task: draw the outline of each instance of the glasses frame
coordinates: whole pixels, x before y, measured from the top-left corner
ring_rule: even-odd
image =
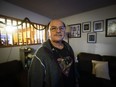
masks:
[[[59,27],[53,26],[51,28],[50,26],[50,31],[53,31],[54,32],[58,30],[58,29],[63,32],[66,30],[66,27],[62,26]]]

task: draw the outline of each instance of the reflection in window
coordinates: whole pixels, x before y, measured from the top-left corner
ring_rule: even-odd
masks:
[[[30,45],[34,44],[43,43],[45,40],[46,39],[45,36],[46,31],[45,30],[45,25],[35,23],[29,22],[31,21],[21,22],[24,20],[20,20],[18,19],[12,18],[1,15],[0,16],[0,47],[3,46],[10,46],[25,45],[29,44],[27,45],[31,44]]]

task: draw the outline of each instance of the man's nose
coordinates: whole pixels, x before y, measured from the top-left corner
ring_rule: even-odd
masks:
[[[57,32],[61,32],[61,29],[59,28],[56,29]]]

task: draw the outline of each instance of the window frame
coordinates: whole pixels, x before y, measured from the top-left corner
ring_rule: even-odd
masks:
[[[46,25],[40,24],[33,22],[32,22],[27,18],[26,18],[23,20],[15,18],[2,15],[0,15],[0,19],[2,18],[6,20],[4,22],[0,20],[0,47],[4,47],[15,46],[32,45],[40,44],[44,42],[46,39]],[[14,27],[9,29],[10,31],[14,28],[16,28],[16,32],[13,32],[10,34],[11,33],[5,30],[7,28],[5,27],[9,25],[8,24],[7,20],[12,21],[8,23],[12,26]],[[15,27],[13,23],[13,22],[16,22]],[[4,33],[2,32],[5,31],[6,33],[6,34]],[[3,27],[1,25],[2,23]],[[4,37],[6,38],[4,39]],[[6,39],[6,43],[5,40]],[[5,41],[5,44],[4,43]],[[3,35],[4,34],[4,36]]]

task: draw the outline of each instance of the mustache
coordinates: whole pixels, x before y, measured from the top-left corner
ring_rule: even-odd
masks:
[[[63,35],[61,33],[56,33],[55,36]]]

